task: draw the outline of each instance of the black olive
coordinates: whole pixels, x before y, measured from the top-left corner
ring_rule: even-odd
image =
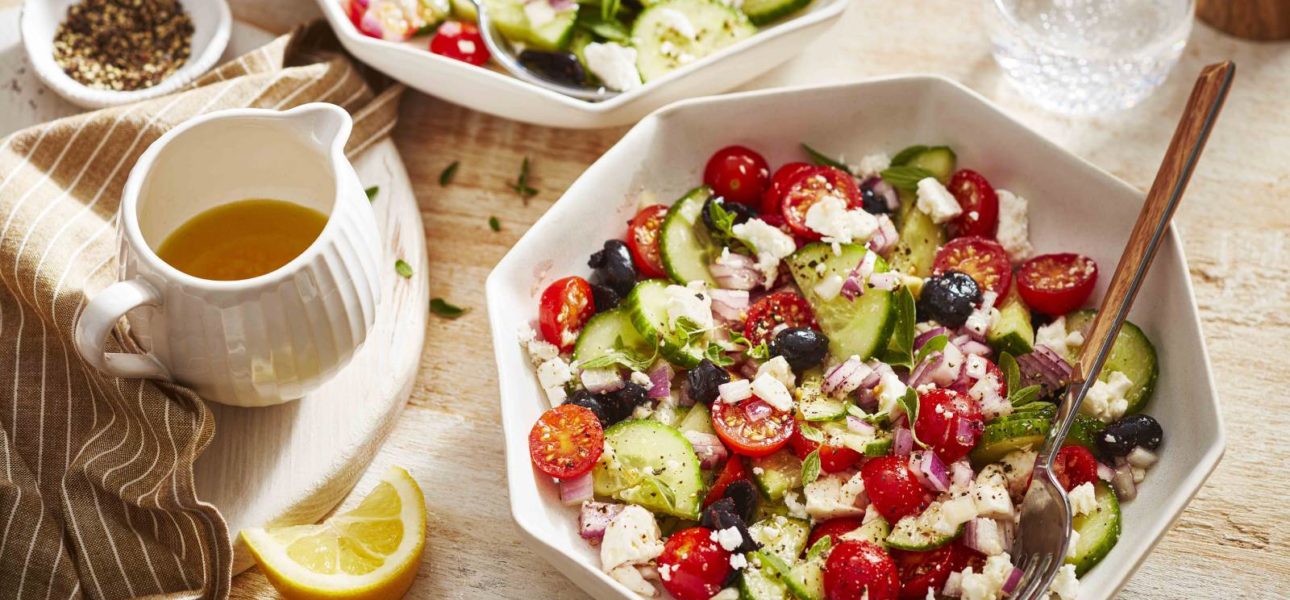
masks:
[[[740,516],[747,522],[751,522],[760,500],[760,494],[754,485],[749,480],[738,480],[728,485],[723,494],[723,498],[733,500],[736,514]],[[729,460],[740,460],[737,456]]]
[[[714,531],[720,531],[734,527],[741,535],[741,545],[734,551],[741,552],[750,552],[758,549],[759,545],[752,537],[747,527],[746,521],[737,513],[734,501],[729,498],[723,498],[706,507],[701,515],[700,525]]]
[[[578,390],[566,403],[584,407],[592,411],[600,422],[603,427],[607,427],[612,424],[600,397],[585,390]]]
[[[1097,434],[1096,441],[1098,447],[1105,456],[1112,457],[1124,457],[1131,453],[1135,447],[1141,447],[1153,451],[1157,449],[1163,440],[1163,431],[1157,420],[1147,415],[1139,414],[1126,416],[1108,426],[1101,432]]]
[[[860,188],[862,203],[862,209],[866,212],[873,214],[887,214],[892,211],[884,195],[875,189],[876,184],[882,180],[877,177],[872,177],[865,180],[860,184]]]
[[[809,328],[787,328],[776,334],[769,344],[768,349],[771,356],[783,356],[793,370],[798,373],[819,365],[827,355],[829,340],[823,333]]]
[[[649,401],[646,388],[631,382],[626,382],[623,388],[615,391],[602,394],[600,400],[605,409],[611,423],[616,423],[629,417],[637,406],[643,405]]]
[[[688,396],[693,399],[706,405],[711,405],[719,395],[719,386],[726,383],[730,382],[731,378],[728,372],[708,359],[703,359],[697,366],[687,372]]]
[[[718,204],[727,212],[733,216],[732,225],[745,223],[752,218],[757,217],[757,210],[750,206],[741,203],[727,202],[720,198],[712,197],[705,202],[701,215],[701,217],[706,227],[711,231],[718,233],[722,233],[717,227],[711,215],[711,208],[713,204]]]
[[[924,284],[917,305],[917,312],[920,320],[932,319],[949,328],[957,328],[964,324],[982,298],[982,294],[980,288],[973,278],[965,273],[951,270],[928,278]]]
[[[577,87],[585,86],[587,81],[587,74],[582,64],[574,54],[565,52],[549,52],[530,50],[524,50],[518,55],[519,62],[528,69],[537,73],[551,81]]]
[[[621,240],[612,239],[605,242],[602,249],[592,254],[587,264],[595,271],[593,275],[593,282],[602,284],[612,289],[621,296],[626,296],[635,285],[636,271],[628,246]]]
[[[591,283],[590,285],[592,290],[595,310],[598,313],[615,308],[621,302],[622,296],[615,289],[600,283]]]

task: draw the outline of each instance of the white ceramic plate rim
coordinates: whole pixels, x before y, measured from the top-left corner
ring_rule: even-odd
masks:
[[[508,353],[519,352],[515,331],[507,331],[503,316],[509,308],[500,301],[503,288],[512,284],[505,279],[512,269],[511,263],[520,261],[533,251],[527,247],[536,243],[536,232],[576,218],[580,203],[565,200],[570,196],[579,195],[587,172],[595,170],[603,163],[616,163],[619,154],[627,151],[633,138],[655,129],[653,125],[668,114],[696,106],[771,96],[788,96],[828,90],[857,89],[873,84],[904,81],[949,86],[1005,120],[1022,134],[1032,136],[1040,143],[1074,160],[1087,177],[1100,177],[1140,199],[1144,196],[1139,190],[1083,158],[1071,153],[1005,113],[985,97],[955,81],[940,75],[922,74],[873,78],[847,83],[791,87],[688,99],[671,104],[644,118],[616,144],[589,167],[515,245],[493,270],[485,285],[496,362],[503,365]],[[1225,430],[1207,348],[1201,343],[1200,360],[1204,366],[1207,385],[1203,395],[1213,407],[1215,433],[1209,448],[1177,484],[1174,492],[1155,512],[1169,517],[1152,519],[1144,532],[1152,541],[1144,546],[1134,546],[1115,563],[1104,563],[1098,567],[1113,587],[1103,589],[1081,588],[1081,600],[1086,600],[1090,593],[1107,599],[1116,595],[1182,514],[1184,508],[1199,491],[1222,457],[1226,444]],[[536,549],[557,554],[579,565],[627,598],[636,598],[635,594],[596,568],[543,538],[527,524],[523,515],[535,509],[519,503],[513,490],[511,496],[512,517]],[[521,462],[529,469],[527,448],[511,448],[509,442],[505,448],[508,471],[508,486],[512,490],[531,485],[510,468],[512,461]],[[505,440],[510,440],[515,429],[527,431],[531,423],[517,423],[507,410],[506,387],[502,386],[500,392],[502,422]],[[1183,282],[1192,323],[1197,331],[1203,331],[1196,306],[1193,284],[1184,271]],[[1176,229],[1170,227],[1166,241],[1185,263],[1183,247]],[[506,376],[499,372],[499,382]]]
[[[677,69],[658,79],[604,101],[596,102],[576,99],[518,79],[506,73],[487,68],[477,67],[411,47],[403,43],[383,40],[364,35],[354,27],[340,5],[341,0],[318,0],[323,12],[337,34],[350,42],[382,51],[399,54],[411,60],[433,60],[456,69],[475,69],[495,83],[515,88],[522,88],[567,108],[598,115],[611,113],[623,106],[644,97],[676,80],[740,53],[756,45],[809,26],[836,18],[846,9],[850,0],[815,0],[822,3],[818,8],[758,30],[754,35],[694,62]]]

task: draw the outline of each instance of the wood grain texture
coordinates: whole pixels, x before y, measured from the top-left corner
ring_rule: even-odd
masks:
[[[1218,29],[1235,36],[1248,39],[1267,41],[1290,39],[1290,0],[1197,0],[1197,15],[1206,22]]]
[[[1157,94],[1129,112],[1093,117],[1064,117],[1041,111],[1006,85],[990,56],[979,3],[956,0],[854,0],[839,24],[801,55],[748,85],[752,88],[842,81],[905,72],[936,72],[955,78],[994,100],[1033,129],[1143,190],[1150,184],[1196,74],[1204,64],[1230,59],[1241,65],[1241,75],[1174,223],[1183,238],[1223,408],[1229,450],[1210,480],[1120,595],[1135,600],[1290,598],[1290,523],[1283,511],[1290,473],[1290,403],[1285,399],[1290,375],[1284,364],[1290,351],[1290,123],[1285,102],[1290,95],[1290,45],[1246,43],[1198,25],[1179,66]],[[495,375],[483,306],[483,279],[503,254],[589,164],[626,130],[568,132],[511,123],[411,93],[404,100],[396,140],[414,185],[429,241],[430,293],[476,309],[455,322],[431,318],[412,399],[345,507],[354,504],[390,463],[406,466],[422,484],[430,510],[427,549],[411,599],[575,599],[587,597],[522,544],[508,512]],[[318,13],[311,0],[233,0],[236,15],[277,32]],[[534,157],[534,183],[542,192],[526,205],[506,187],[526,155]],[[275,597],[263,576],[253,569],[234,579],[234,599]],[[438,173],[453,160],[463,161],[456,181],[444,189],[437,184]],[[502,220],[502,232],[488,230],[490,214]]]

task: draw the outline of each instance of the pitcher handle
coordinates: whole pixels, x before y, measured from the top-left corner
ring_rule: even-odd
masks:
[[[100,371],[113,377],[171,380],[170,372],[151,354],[115,353],[106,352],[106,339],[117,323],[128,311],[141,306],[158,306],[163,302],[160,293],[154,286],[141,279],[137,278],[112,284],[92,299],[80,316],[75,329],[75,346],[83,358]]]

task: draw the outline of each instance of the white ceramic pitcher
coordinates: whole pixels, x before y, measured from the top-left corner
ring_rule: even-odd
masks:
[[[119,281],[92,298],[76,325],[76,348],[91,365],[113,376],[150,378],[183,383],[210,400],[238,406],[265,406],[299,398],[325,382],[348,362],[372,328],[379,299],[380,241],[375,219],[362,185],[342,152],[352,124],[348,113],[333,104],[311,103],[283,112],[255,109],[225,110],[189,120],[160,137],[144,152],[128,178],[119,211]],[[189,219],[215,206],[251,198],[268,198],[296,203],[329,215],[323,231],[307,250],[284,266],[265,275],[238,281],[212,281],[191,276],[164,262],[155,251],[166,237]],[[146,354],[111,353],[104,351],[108,334],[124,314]]]

